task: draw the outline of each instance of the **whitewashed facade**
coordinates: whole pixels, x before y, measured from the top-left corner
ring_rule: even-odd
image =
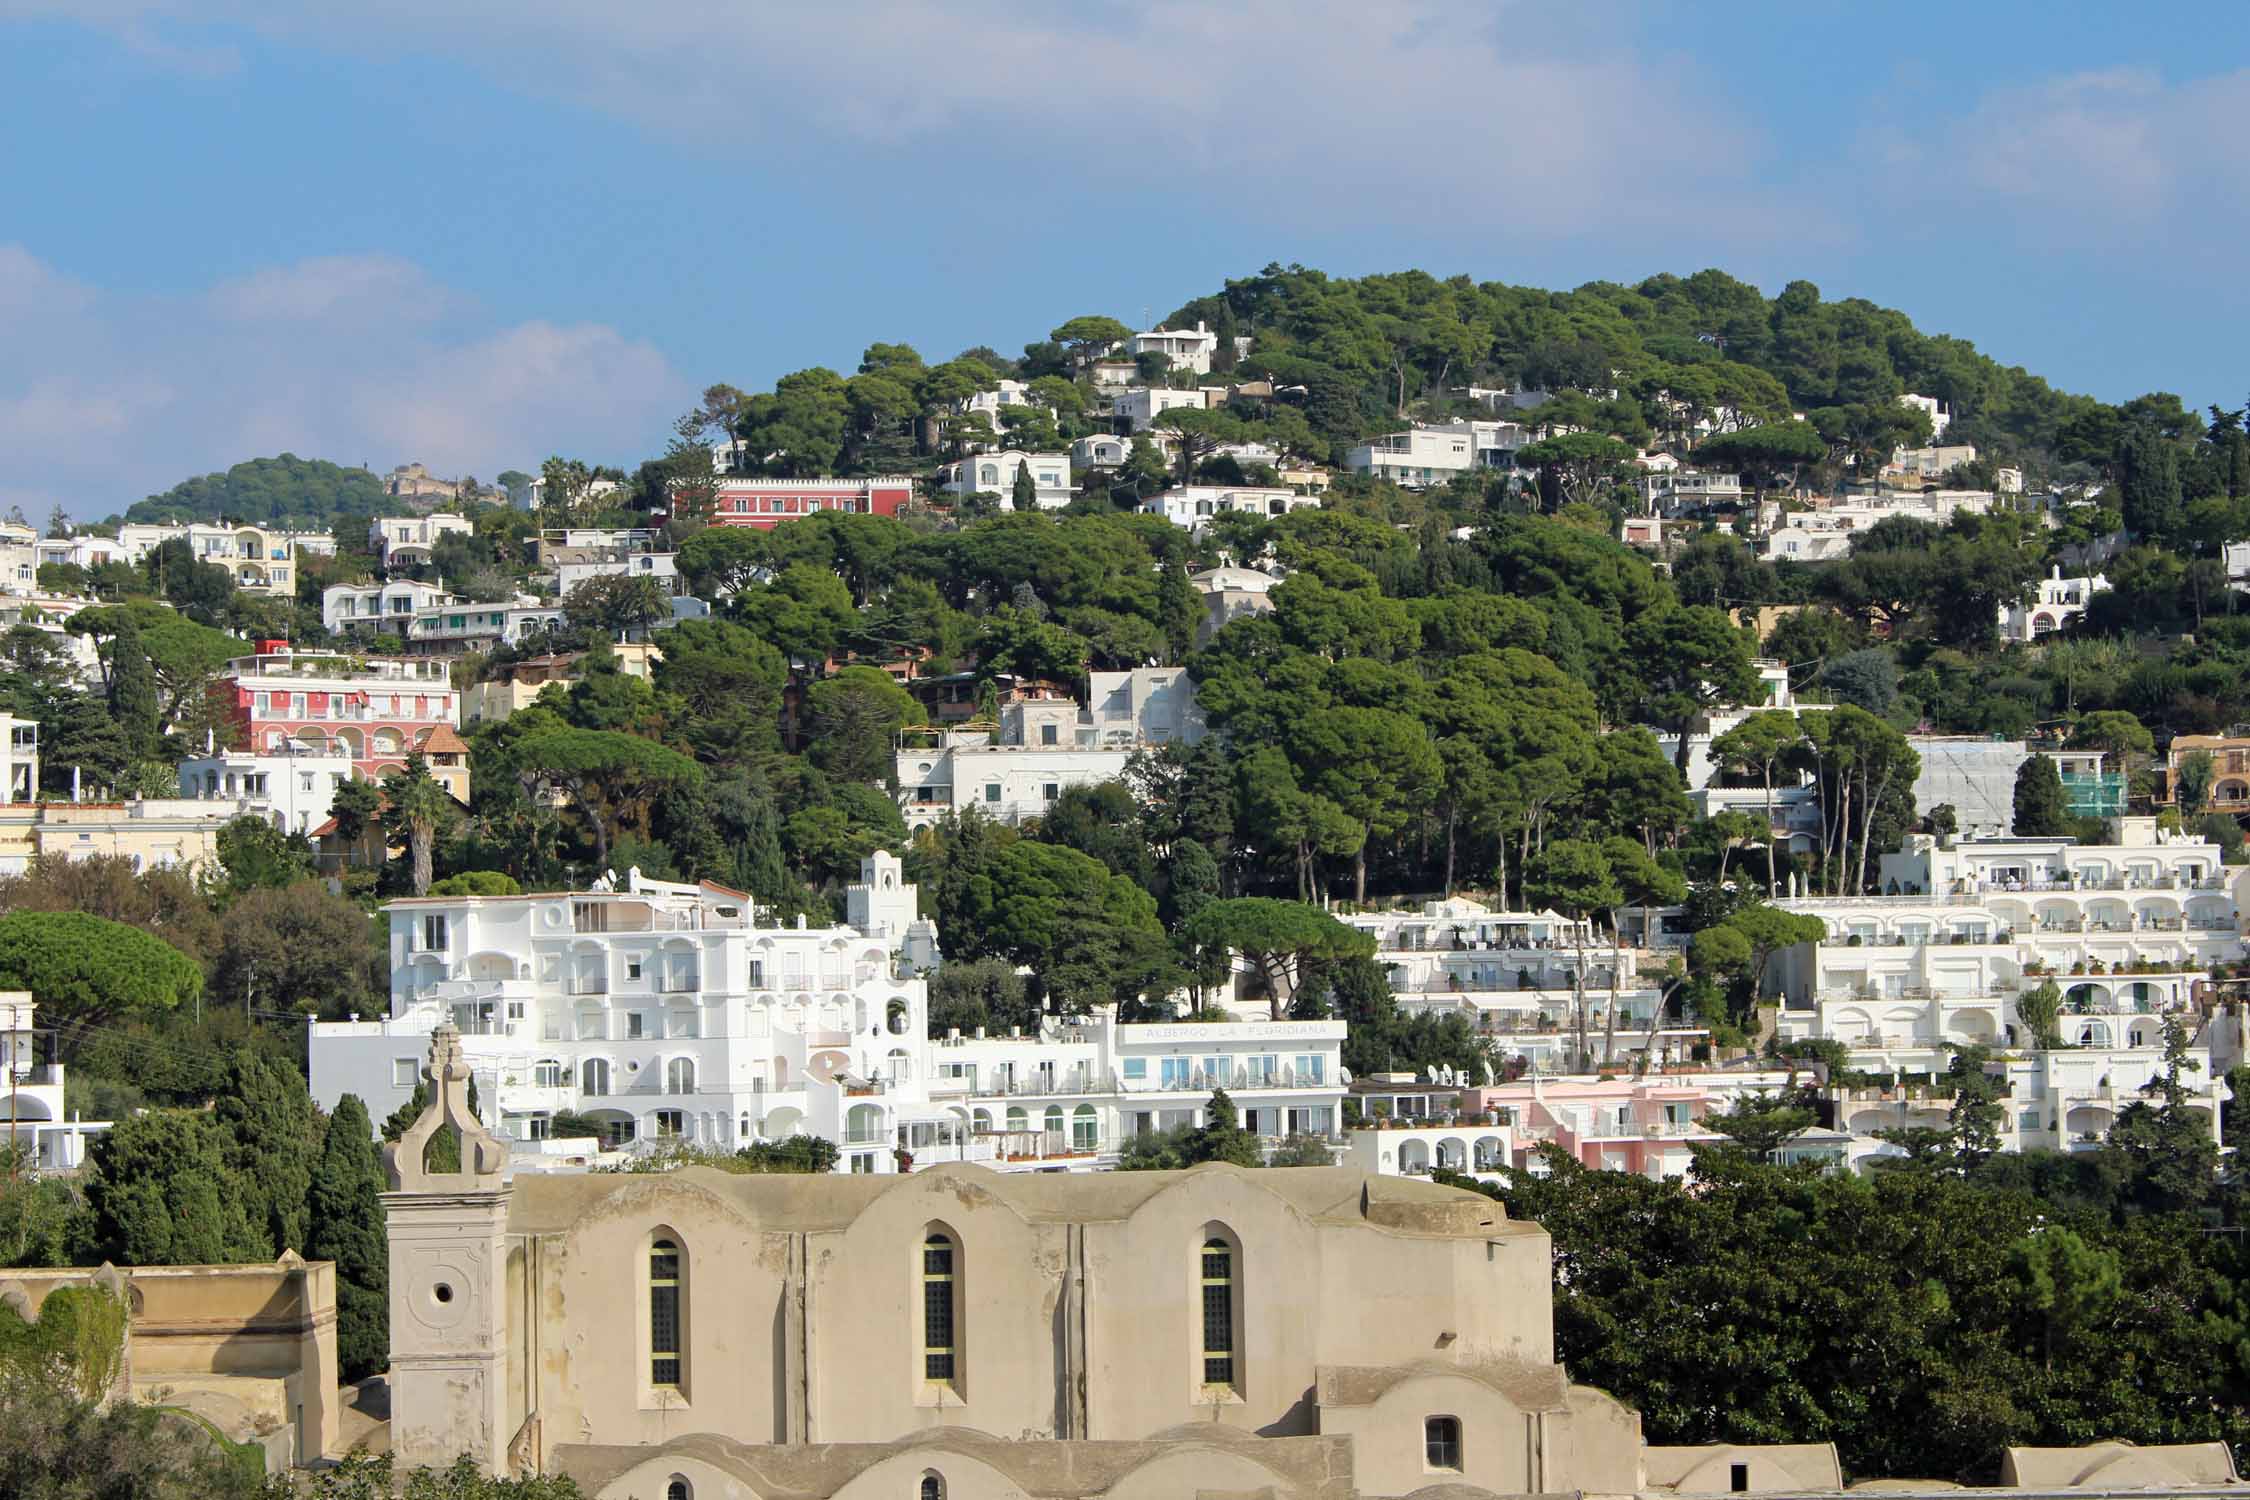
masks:
[[[1461,1014],[1481,1038],[1490,1038],[1500,1057],[1521,1056],[1535,1072],[1565,1071],[1579,1057],[1581,1020],[1585,1028],[1584,1047],[1598,1057],[1606,1051],[1619,1058],[1645,1053],[1652,1062],[1682,1058],[1709,1034],[1697,1028],[1662,1024],[1660,990],[1639,975],[1636,950],[1612,945],[1593,925],[1549,912],[1503,913],[1467,897],[1456,896],[1401,910],[1337,913],[1338,920],[1376,938],[1375,961],[1386,969],[1396,1004],[1403,1013]]]
[[[452,1022],[477,1079],[483,1112],[529,1166],[583,1156],[553,1136],[554,1116],[567,1110],[599,1121],[606,1149],[636,1150],[675,1141],[722,1150],[809,1133],[838,1143],[842,1172],[885,1173],[959,1160],[1017,1169],[1083,1169],[1112,1162],[1131,1134],[1204,1121],[1214,1088],[1233,1090],[1245,1126],[1275,1140],[1294,1132],[1334,1138],[1340,1094],[1341,1022],[1119,1024],[1104,1013],[1081,1023],[1051,1022],[1036,1036],[929,1036],[924,972],[939,959],[938,940],[895,856],[879,852],[865,862],[843,926],[777,925],[735,891],[647,880],[629,871],[614,891],[395,901],[391,906],[392,994],[388,1017],[313,1025],[310,1046],[312,1091],[325,1108],[354,1092],[380,1121],[411,1096],[433,1029]]]
[[[910,830],[925,827],[973,806],[997,821],[1014,824],[1043,815],[1065,789],[1117,779],[1136,751],[1171,741],[1194,743],[1207,731],[1189,674],[1181,666],[1089,673],[1088,701],[1083,706],[1069,699],[1025,699],[1002,707],[997,740],[987,729],[918,728],[902,732],[894,761],[902,812]]]

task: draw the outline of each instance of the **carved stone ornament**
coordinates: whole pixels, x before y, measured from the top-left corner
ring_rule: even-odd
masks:
[[[507,1149],[476,1117],[467,1104],[471,1069],[462,1051],[458,1029],[447,1021],[432,1031],[429,1058],[423,1074],[432,1085],[429,1100],[421,1116],[383,1153],[390,1190],[406,1192],[489,1192],[501,1189]],[[462,1170],[448,1173],[428,1171],[424,1166],[425,1150],[433,1134],[449,1123],[459,1133]]]

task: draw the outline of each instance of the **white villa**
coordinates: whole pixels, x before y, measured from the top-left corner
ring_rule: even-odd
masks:
[[[938,470],[937,489],[958,498],[978,493],[998,495],[1004,507],[1013,508],[1013,491],[1018,471],[1031,470],[1038,509],[1058,509],[1068,504],[1073,495],[1070,453],[1028,453],[1018,449],[978,452]]]
[[[1347,451],[1345,468],[1413,489],[1440,484],[1476,468],[1512,468],[1514,453],[1530,441],[1530,434],[1523,424],[1505,421],[1461,421],[1437,424],[1422,424],[1374,438]]]
[[[2223,868],[2217,844],[2162,832],[2151,818],[2121,818],[2116,845],[2079,845],[2068,839],[1990,838],[1947,843],[1919,834],[1880,860],[1880,896],[1784,900],[1782,906],[1823,919],[1829,938],[1777,955],[1768,973],[1785,1003],[1777,1021],[1780,1038],[1823,1037],[1846,1044],[1856,1066],[1873,1071],[1943,1072],[1948,1043],[2015,1049],[2006,1065],[2014,1100],[2010,1138],[2029,1146],[2087,1145],[2101,1140],[2116,1110],[2161,1071],[2165,1024],[2175,1019],[2193,1036],[2210,1026],[2209,971],[2243,956],[2238,898],[2250,870]],[[2042,1050],[2016,1010],[2018,996],[2051,980],[2061,992],[2060,1051]],[[2214,1105],[2224,1094],[2220,1077],[2241,1051],[2223,1028],[2198,1043],[2193,1088]]]
[[[1206,732],[1203,717],[1195,701],[1193,682],[1183,667],[1156,667],[1089,674],[1087,704],[1060,698],[1025,699],[1002,706],[999,725],[969,728],[936,726],[900,731],[895,764],[903,813],[910,830],[933,825],[946,815],[977,806],[989,817],[1012,824],[1043,815],[1065,788],[1117,779],[1135,751],[1168,741],[1195,742]]]
[[[1240,513],[1262,516],[1281,516],[1301,507],[1319,507],[1320,497],[1281,487],[1195,485],[1167,489],[1142,501],[1141,512],[1163,516],[1175,525],[1195,530],[1204,528],[1219,514]]]
[[[2069,622],[2085,612],[2094,596],[2112,587],[2104,575],[2097,574],[2087,577],[2063,578],[2059,564],[2046,579],[2040,580],[2032,597],[2023,603],[2003,605],[1999,608],[1999,631],[2002,641],[2029,643],[2064,629]]]
[[[471,535],[474,525],[462,515],[441,512],[423,516],[382,517],[372,520],[369,530],[369,542],[385,567],[429,564],[433,560],[435,544],[446,535]]]
[[[1376,937],[1375,960],[1386,968],[1401,1013],[1463,1014],[1480,1037],[1490,1037],[1502,1056],[1520,1056],[1538,1073],[1564,1072],[1575,1059],[1581,1013],[1587,1029],[1586,1046],[1598,1056],[1607,1048],[1620,1058],[1640,1052],[1653,1061],[1682,1058],[1709,1034],[1701,1029],[1657,1025],[1660,990],[1638,974],[1636,949],[1614,947],[1589,924],[1551,912],[1504,913],[1460,895],[1403,910],[1336,914],[1339,921]]]
[[[1173,330],[1159,329],[1133,334],[1126,344],[1129,352],[1136,356],[1148,353],[1159,353],[1168,357],[1172,369],[1208,375],[1217,348],[1218,334],[1211,332],[1200,319],[1193,330]]]
[[[63,1063],[36,1061],[37,1003],[30,991],[0,991],[0,1118],[5,1118],[8,1141],[28,1154],[30,1162],[42,1170],[73,1171],[83,1164],[86,1135],[110,1129],[110,1122],[66,1120]]]
[[[313,1025],[309,1049],[313,1093],[326,1108],[351,1091],[380,1119],[412,1095],[434,1028],[452,1022],[475,1072],[484,1109],[528,1166],[584,1153],[553,1136],[553,1118],[564,1110],[594,1118],[611,1150],[679,1141],[720,1150],[810,1133],[838,1143],[841,1171],[882,1174],[954,1160],[1027,1170],[1109,1164],[1132,1133],[1201,1121],[1215,1087],[1235,1091],[1245,1126],[1276,1140],[1292,1132],[1334,1138],[1340,1101],[1342,1022],[1119,1024],[1103,1013],[1082,1024],[1051,1023],[1037,1036],[929,1038],[924,972],[939,960],[938,940],[895,856],[879,852],[864,862],[843,926],[777,925],[745,896],[720,887],[651,881],[630,870],[614,889],[498,897],[419,898],[391,903],[392,999],[388,1017]]]

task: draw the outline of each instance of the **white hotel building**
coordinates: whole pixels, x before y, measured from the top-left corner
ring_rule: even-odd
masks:
[[[1822,918],[1829,938],[1776,955],[1769,973],[1785,1000],[1777,1021],[1781,1040],[1818,1036],[1846,1044],[1858,1069],[1903,1073],[1944,1072],[1950,1044],[1982,1044],[2004,1051],[2011,1109],[2004,1138],[2011,1147],[2089,1148],[2103,1139],[2118,1110],[2160,1073],[2166,1020],[2177,1019],[2196,1041],[2188,1084],[2216,1119],[2226,1069],[2241,1058],[2238,1024],[2210,1004],[2210,969],[2243,958],[2239,898],[2250,868],[2224,868],[2217,845],[2159,831],[2153,818],[2123,818],[2115,845],[2081,845],[2064,838],[1966,839],[1948,845],[1922,834],[1880,861],[1877,896],[1786,900],[1778,904]],[[1838,1124],[1854,1129],[1861,1157],[1881,1148],[1866,1134],[1879,1124],[1929,1124],[1914,1111],[1943,1115],[1947,1104],[1894,1093],[1844,1100]],[[2016,1011],[2017,996],[2050,980],[2062,991],[2061,1049],[2040,1050]]]
[[[611,1149],[672,1140],[723,1150],[810,1133],[839,1143],[842,1170],[875,1174],[964,1159],[1023,1170],[1088,1168],[1111,1161],[1130,1133],[1200,1121],[1215,1087],[1234,1089],[1246,1125],[1276,1140],[1290,1132],[1336,1135],[1343,1023],[1118,1025],[1105,1015],[1081,1025],[1049,1024],[1039,1037],[928,1037],[925,970],[939,961],[937,935],[892,855],[876,853],[849,892],[847,925],[775,926],[746,897],[717,886],[651,882],[630,871],[616,891],[409,899],[390,904],[392,996],[387,1018],[314,1024],[309,1048],[312,1090],[325,1109],[354,1092],[380,1121],[410,1097],[435,1026],[452,1022],[475,1069],[484,1115],[527,1156],[583,1154],[553,1137],[552,1118],[564,1110],[594,1118]]]
[[[1456,897],[1409,909],[1364,913],[1336,913],[1339,921],[1376,937],[1375,960],[1387,970],[1396,1005],[1404,1013],[1462,1014],[1480,1037],[1490,1038],[1502,1056],[1522,1056],[1535,1073],[1565,1072],[1575,1060],[1581,1012],[1587,1028],[1586,1044],[1598,1059],[1606,1047],[1620,1059],[1644,1052],[1652,1064],[1683,1060],[1709,1033],[1697,1028],[1658,1025],[1660,992],[1637,974],[1637,950],[1614,946],[1587,924],[1551,912],[1501,913],[1469,898]]]

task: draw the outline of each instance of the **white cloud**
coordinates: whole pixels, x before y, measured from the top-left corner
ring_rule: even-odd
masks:
[[[1165,213],[1165,197],[1224,203],[1281,227],[1314,230],[1365,221],[1572,235],[1669,222],[1684,209],[1746,238],[1774,221],[1751,182],[1762,148],[1726,81],[1687,59],[1639,60],[1606,35],[1601,46],[1570,46],[1607,26],[1598,10],[1574,22],[1493,0],[1154,0],[1129,8],[1021,5],[1020,0],[832,0],[748,5],[736,0],[480,0],[389,0],[381,6],[312,0],[3,0],[0,9],[41,9],[111,30],[200,40],[214,21],[348,56],[445,56],[523,92],[621,116],[668,138],[772,155],[808,138],[849,141],[940,172],[959,159],[1097,173]]]
[[[1869,148],[1921,210],[1972,215],[1991,232],[2013,232],[2060,249],[2127,246],[2179,256],[2236,256],[2234,231],[2242,227],[2250,167],[2238,144],[2250,129],[2250,69],[2169,83],[2150,69],[2120,68],[2063,76],[1990,91],[1962,116],[1937,120],[1923,130],[1894,132]]]
[[[661,442],[667,419],[692,403],[692,388],[652,345],[602,325],[531,322],[495,328],[463,297],[410,263],[387,257],[333,257],[273,267],[195,293],[161,298],[104,293],[66,278],[21,246],[0,244],[0,316],[11,335],[0,347],[0,507],[20,504],[38,520],[58,500],[75,516],[98,519],[191,475],[281,451],[378,466],[418,459],[441,473],[491,475],[559,451],[602,462],[633,463]]]
[[[267,268],[216,286],[208,296],[216,315],[229,320],[300,322],[311,320],[360,323],[401,319],[424,324],[448,312],[453,296],[412,263],[387,255],[317,257],[286,266]]]

